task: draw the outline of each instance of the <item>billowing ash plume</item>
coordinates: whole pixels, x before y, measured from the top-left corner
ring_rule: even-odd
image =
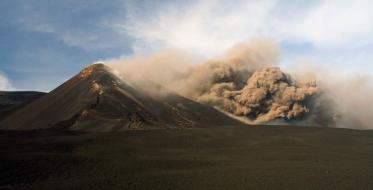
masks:
[[[307,102],[317,93],[317,88],[315,83],[300,84],[292,80],[289,75],[282,72],[279,68],[273,67],[267,67],[256,71],[249,77],[246,83],[239,84],[243,82],[239,80],[234,80],[235,73],[231,73],[231,76],[225,79],[221,78],[209,88],[209,90],[195,99],[217,107],[223,110],[238,116],[244,116],[255,122],[260,123],[269,121],[278,118],[293,119],[305,115],[309,112],[309,108],[306,106]],[[245,85],[243,88],[240,86]]]
[[[233,47],[223,56],[205,61],[192,55],[180,51],[172,50],[163,51],[147,56],[139,56],[129,59],[109,60],[109,65],[119,72],[125,79],[143,86],[147,89],[155,89],[146,87],[155,83],[160,84],[168,89],[181,95],[202,103],[208,104],[230,115],[249,123],[282,122],[309,125],[334,125],[343,126],[347,124],[346,120],[365,124],[367,123],[361,115],[369,115],[372,111],[362,114],[351,114],[347,111],[339,111],[348,108],[343,102],[347,101],[342,97],[350,97],[344,93],[337,93],[344,89],[337,85],[332,85],[333,78],[322,78],[316,82],[315,78],[304,74],[290,76],[276,67],[280,54],[278,49],[271,41],[255,40],[248,43],[242,43]],[[161,95],[162,91],[153,92]]]

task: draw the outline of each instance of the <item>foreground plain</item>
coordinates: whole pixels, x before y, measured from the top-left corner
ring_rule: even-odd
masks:
[[[269,126],[255,127],[230,126],[226,127],[195,129],[186,129],[136,130],[120,132],[92,133],[65,131],[42,130],[38,131],[0,131],[0,189],[140,189],[275,189],[296,189],[309,190],[320,189],[373,189],[373,131],[363,131],[343,129],[310,127]]]

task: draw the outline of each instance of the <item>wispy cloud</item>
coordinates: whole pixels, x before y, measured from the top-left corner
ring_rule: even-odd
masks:
[[[16,88],[28,86],[29,80],[34,81],[33,85],[48,90],[81,69],[85,65],[95,60],[123,56],[131,56],[136,53],[147,53],[166,48],[175,48],[206,56],[213,56],[218,55],[237,42],[247,41],[253,38],[268,38],[278,43],[284,51],[283,62],[289,63],[301,59],[310,59],[325,63],[331,63],[338,66],[342,69],[355,72],[372,70],[373,65],[369,63],[373,54],[373,20],[373,2],[368,0],[317,0],[313,1],[301,0],[294,1],[286,0],[239,0],[231,1],[209,0],[194,0],[190,1],[176,0],[143,1],[129,0],[113,0],[109,1],[93,0],[88,1],[82,0],[53,1],[45,0],[6,0],[0,2],[0,61],[7,64],[0,65],[0,70],[5,72]],[[55,81],[46,80],[51,72],[56,75]],[[44,85],[43,80],[49,83]]]
[[[9,80],[0,72],[0,91],[13,90],[14,90],[14,89],[11,84]]]
[[[373,42],[370,37],[373,33],[373,12],[369,10],[373,9],[373,2],[368,0],[346,1],[295,1],[262,0],[264,1],[236,1],[232,3],[224,1],[198,1],[190,6],[186,6],[182,9],[170,6],[156,10],[150,17],[140,18],[129,16],[125,23],[118,22],[113,25],[117,30],[122,30],[135,39],[135,49],[139,51],[150,51],[164,47],[172,47],[205,54],[214,54],[219,53],[235,43],[253,38],[270,38],[278,42],[298,43],[303,42],[309,43],[316,48],[323,50],[351,49],[362,47]]]
[[[326,1],[321,2],[315,7],[309,13],[302,22],[295,23],[293,27],[295,30],[290,35],[296,36],[310,42],[319,48],[336,49],[350,49],[364,46],[373,42],[373,38],[369,37],[373,34],[373,23],[371,19],[373,18],[373,12],[371,11],[373,7],[373,2],[368,0],[359,0],[353,1],[339,0],[341,1],[334,0]]]
[[[105,23],[109,20],[121,17],[126,14],[124,4],[120,1],[113,1],[109,2],[93,0],[91,1],[84,1],[80,0],[74,1],[53,1],[53,2],[42,0],[37,1],[25,1],[18,5],[16,9],[18,13],[14,19],[16,25],[22,29],[30,31],[34,31],[53,35],[59,40],[68,46],[75,47],[90,51],[91,50],[100,50],[104,49],[117,48],[126,43],[130,43],[130,39],[125,34],[116,32],[107,27]]]
[[[136,39],[135,49],[139,51],[150,51],[164,47],[178,48],[183,50],[192,51],[204,54],[216,53],[224,51],[229,46],[255,36],[260,37],[262,23],[266,20],[270,10],[275,6],[275,1],[254,1],[242,4],[233,4],[221,3],[217,1],[200,1],[190,6],[187,6],[182,9],[168,6],[155,12],[150,18],[142,18],[130,17],[126,24],[117,23],[116,28],[119,30],[125,30],[128,34]]]
[[[177,2],[143,2],[114,0],[110,2],[95,1],[67,1],[51,3],[47,1],[25,1],[17,8],[18,12],[16,22],[22,29],[52,34],[67,45],[88,50],[99,49],[117,48],[124,45],[130,46],[136,51],[151,51],[166,47],[172,47],[207,54],[215,54],[221,52],[236,43],[254,38],[270,38],[278,42],[307,42],[319,49],[347,49],[358,48],[373,43],[370,37],[373,33],[372,10],[373,2],[368,0],[349,1],[345,0],[289,1],[269,0],[255,1],[244,1],[238,0],[233,2],[213,0],[198,0],[187,3]]]

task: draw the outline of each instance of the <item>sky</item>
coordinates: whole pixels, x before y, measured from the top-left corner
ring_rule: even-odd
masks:
[[[335,68],[347,74],[373,74],[373,1],[367,0],[313,0],[228,0],[224,1],[212,0],[201,1],[185,0],[156,1],[134,0],[61,0],[57,1],[43,0],[0,0],[0,90],[27,90],[50,91],[77,73],[86,66],[97,61],[150,53],[166,48],[175,48],[204,57],[211,57],[219,55],[234,44],[253,39],[271,39],[280,47],[282,54],[280,67],[289,68],[300,62],[316,63]]]

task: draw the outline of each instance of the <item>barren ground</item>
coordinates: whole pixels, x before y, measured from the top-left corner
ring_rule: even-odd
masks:
[[[42,131],[0,131],[0,189],[146,189],[202,189],[294,189],[298,190],[333,189],[373,189],[373,131],[363,131],[327,128],[275,126],[271,127],[244,127],[229,126],[225,127],[200,129],[144,130],[118,132],[96,133],[67,132],[46,130]]]

